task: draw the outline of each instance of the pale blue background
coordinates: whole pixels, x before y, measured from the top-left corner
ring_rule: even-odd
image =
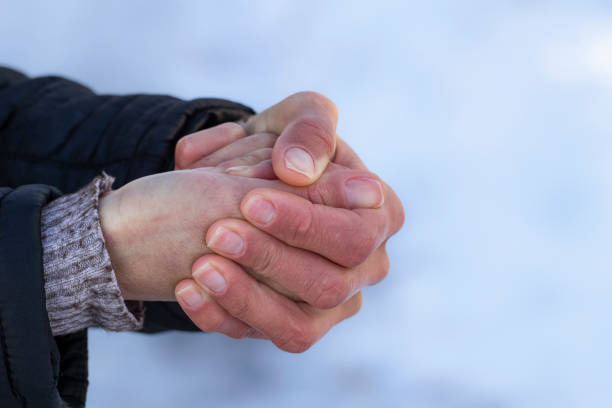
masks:
[[[72,77],[104,93],[168,93],[182,97],[213,96],[231,98],[261,109],[296,91],[310,89],[329,95],[340,108],[339,134],[348,140],[371,168],[394,187],[404,202],[407,217],[404,229],[390,241],[391,274],[381,285],[366,290],[363,312],[342,324],[304,355],[288,355],[263,342],[229,340],[218,335],[172,334],[153,336],[91,332],[91,407],[271,406],[322,407],[612,407],[612,307],[610,275],[612,227],[612,8],[607,1],[338,1],[198,2],[194,1],[0,2],[0,60],[33,75],[53,73]]]

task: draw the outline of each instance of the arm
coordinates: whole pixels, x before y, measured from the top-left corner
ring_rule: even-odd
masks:
[[[15,188],[23,185],[40,183],[55,187],[65,194],[73,193],[104,171],[115,177],[115,189],[139,177],[170,170],[174,164],[174,148],[178,139],[187,134],[225,122],[246,119],[254,112],[247,107],[233,102],[210,98],[185,101],[165,95],[129,95],[125,96],[97,95],[88,88],[75,82],[59,77],[30,78],[16,71],[0,67],[0,186]],[[147,317],[144,323],[144,331],[158,331],[168,329],[197,330],[175,303],[147,303]]]

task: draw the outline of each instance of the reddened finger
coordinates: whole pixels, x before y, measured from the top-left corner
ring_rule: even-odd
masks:
[[[317,313],[308,305],[297,303],[274,291],[264,284],[258,282],[235,263],[218,255],[204,255],[193,264],[193,275],[195,279],[219,305],[231,315],[267,336],[277,347],[290,352],[303,352],[312,346],[333,325],[355,313],[355,305],[351,302],[325,312]],[[219,290],[215,283],[218,279],[215,274],[221,275],[226,283],[223,289]],[[212,281],[213,287],[208,287]]]
[[[192,133],[181,138],[178,142],[175,149],[175,169],[181,169],[192,168],[197,161],[226,146],[231,144],[237,140],[246,136],[246,133],[243,127],[235,123],[227,122],[211,128]]]
[[[290,185],[301,186],[313,183],[322,173],[333,156],[336,145],[336,128],[338,113],[336,106],[330,99],[316,92],[301,92],[292,95],[277,104],[250,118],[245,125],[249,133],[270,132],[280,135],[278,140],[274,147],[273,162],[274,169],[278,177]]]
[[[244,220],[226,219],[214,223],[207,232],[206,241],[207,247],[219,254],[235,261],[244,267],[248,267],[257,278],[280,293],[292,298],[301,300],[315,307],[329,309],[338,306],[364,285],[355,280],[355,276],[336,264],[312,252],[292,247],[259,230]]]
[[[342,208],[334,208],[326,205],[314,204],[308,200],[293,194],[271,189],[255,189],[247,194],[241,202],[241,212],[246,219],[258,228],[289,245],[317,253],[345,267],[353,267],[365,261],[376,248],[390,236],[390,218],[386,208],[349,210]]]
[[[377,283],[386,276],[388,269],[388,258],[383,244],[363,262],[353,269],[347,269],[315,253],[290,246],[261,231],[243,220],[226,219],[215,222],[207,231],[206,244],[211,250],[248,268],[251,274],[277,291],[295,300],[301,300],[317,308],[326,309],[333,308],[343,303],[356,292],[365,286]]]
[[[313,116],[309,117],[302,117],[287,125],[286,129],[281,133],[274,147],[272,159],[275,172],[280,179],[291,185],[302,186],[311,184],[317,180],[326,168],[334,154],[336,146],[335,126],[325,117]]]
[[[323,204],[328,206],[351,209],[356,208],[377,208],[383,205],[385,201],[385,193],[388,187],[382,182],[378,176],[365,170],[355,170],[346,168],[331,162],[327,169],[321,178],[314,184],[304,187],[279,186],[279,189],[294,192],[299,195],[308,199],[312,202],[318,204]]]

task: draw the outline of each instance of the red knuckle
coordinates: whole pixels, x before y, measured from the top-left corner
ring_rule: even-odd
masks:
[[[344,265],[349,268],[353,268],[365,262],[377,248],[378,241],[376,235],[366,231],[365,232],[355,233],[353,242],[350,246],[350,250],[347,251],[347,259]]]
[[[341,265],[347,268],[354,268],[365,262],[376,249],[376,240],[366,235],[358,234],[352,243],[347,246],[348,247],[342,259],[338,261]]]
[[[281,339],[277,344],[278,347],[283,350],[292,353],[302,353],[311,348],[316,341],[317,337],[314,332],[315,331],[306,324],[289,329],[283,335]]]
[[[351,292],[351,288],[347,280],[340,276],[336,276],[332,277],[327,277],[321,281],[321,283],[313,285],[313,290],[315,290],[317,294],[313,302],[312,306],[322,309],[331,309],[341,304],[347,299]]]

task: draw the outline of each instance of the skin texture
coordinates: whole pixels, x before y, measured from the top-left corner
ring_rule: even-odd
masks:
[[[317,181],[335,154],[337,139],[335,132],[338,118],[338,112],[334,103],[326,97],[316,92],[301,92],[292,95],[249,119],[245,125],[246,134],[268,133],[279,136],[273,147],[272,158],[272,165],[276,176],[289,185],[298,186],[303,186],[311,184]],[[186,149],[179,143],[176,152],[176,162],[178,168],[194,167],[204,167],[210,165],[208,154],[225,145],[223,141],[232,141],[224,135],[218,137],[219,145],[212,144],[205,147],[203,143],[198,143],[197,137],[192,137],[188,144],[190,148]],[[294,149],[299,149],[310,158],[311,168],[298,171],[289,163],[287,153]],[[241,136],[238,131],[227,131],[237,140]]]
[[[342,185],[355,179],[368,178],[377,182],[376,176],[364,171],[347,169],[337,166],[328,170],[317,183],[307,187],[290,187],[278,180],[268,180],[231,175],[223,172],[221,168],[207,168],[183,170],[158,174],[138,179],[102,197],[100,201],[100,218],[107,245],[120,287],[126,299],[155,300],[174,300],[174,287],[180,279],[190,276],[192,265],[198,256],[212,252],[206,244],[211,238],[205,234],[216,221],[223,219],[233,222],[241,222],[241,202],[250,192],[263,191],[289,191],[292,199],[298,198],[312,205],[305,197],[314,197],[323,209],[327,206],[348,206]],[[278,282],[277,289],[298,298],[308,297],[304,288],[293,283]],[[249,256],[254,248],[250,244],[243,253],[234,256]],[[237,232],[243,232],[240,228],[228,225]]]
[[[153,176],[137,180],[104,197],[101,202],[101,221],[121,289],[127,299],[173,299],[172,288],[184,311],[203,331],[215,331],[237,338],[246,337],[267,338],[284,351],[303,352],[336,324],[356,313],[362,304],[360,288],[379,282],[387,275],[389,264],[384,242],[402,226],[404,217],[401,204],[393,191],[366,168],[350,148],[335,133],[338,112],[332,102],[319,94],[307,92],[293,95],[250,119],[244,126],[229,123],[183,137],[177,145],[175,158],[176,168],[186,170]],[[297,157],[297,166],[287,160],[287,156]],[[308,154],[288,154],[298,148]]]
[[[294,300],[306,300],[311,304],[293,302],[300,307],[317,306],[318,320],[327,315],[349,317],[355,310],[342,309],[344,304],[361,304],[361,294],[349,297],[363,286],[377,283],[385,277],[390,264],[385,249],[386,239],[398,230],[403,222],[404,216],[400,201],[390,188],[383,183],[385,202],[378,211],[353,210],[352,214],[327,207],[317,206],[292,195],[268,190],[258,190],[249,194],[266,199],[276,208],[275,218],[263,224],[249,216],[249,197],[243,201],[242,213],[252,225],[234,220],[221,220],[208,231],[207,238],[215,235],[218,224],[242,235],[247,247],[237,254],[224,252],[213,245],[212,249],[225,258],[207,256],[200,258],[194,265],[194,276],[200,279],[208,274],[211,265],[230,282],[221,293],[213,292],[195,278],[182,281],[177,287],[178,300],[189,317],[204,331],[216,331],[232,337],[267,337],[284,350],[298,352],[306,350],[332,326],[317,323],[314,317],[308,316],[290,324],[271,326],[281,316],[292,316],[290,306],[285,304],[281,314],[273,313],[263,307],[263,300],[255,301],[248,288],[249,276],[243,272],[248,271],[268,286],[263,291],[273,288]],[[290,134],[282,126],[301,121],[305,114],[308,123],[333,122],[334,131],[337,113],[333,104],[326,103],[326,98],[314,93],[295,94],[251,119],[244,130],[228,123],[224,132],[212,129],[188,137],[192,156],[182,164],[189,167],[218,165],[220,157],[227,159],[229,153],[249,131],[278,132],[281,136],[273,147],[274,151],[282,149],[281,138]],[[328,128],[326,137],[335,139],[335,163],[330,164],[331,169],[339,164],[347,168],[368,170],[350,148]],[[270,176],[269,172],[260,170],[273,165],[265,160],[254,166],[255,159],[232,174],[241,174],[248,177]],[[299,281],[309,283],[311,290],[310,296],[297,299],[276,282],[289,287]],[[294,133],[292,140],[297,140],[307,147],[312,141],[306,133]],[[227,141],[220,155],[212,151],[224,145],[223,138]],[[178,163],[182,155],[179,143],[176,154]],[[244,267],[227,263],[230,258]],[[312,120],[316,115],[329,117],[318,120]],[[281,162],[278,158],[272,176]],[[283,342],[288,337],[294,338],[293,342]],[[318,144],[322,132],[313,141]],[[352,218],[357,213],[360,219]]]

